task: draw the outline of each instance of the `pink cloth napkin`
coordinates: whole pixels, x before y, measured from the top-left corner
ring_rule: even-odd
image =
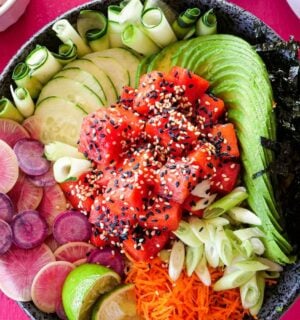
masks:
[[[16,24],[0,34],[0,73],[14,55],[23,43],[28,40],[31,36],[47,23],[59,15],[72,8],[81,4],[88,2],[84,0],[70,0],[66,1],[60,0],[31,0],[31,1],[25,13]],[[291,10],[285,0],[258,0],[254,1],[244,0],[232,0],[232,2],[251,12],[263,20],[277,32],[283,39],[288,39],[290,35],[294,35],[296,39],[300,40],[300,21]],[[5,297],[0,291],[0,320],[29,320],[28,316],[23,312],[15,302]],[[300,319],[300,300],[299,298],[289,311],[282,318],[282,320],[295,320]]]

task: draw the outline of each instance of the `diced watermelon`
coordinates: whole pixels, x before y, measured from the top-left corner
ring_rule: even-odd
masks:
[[[197,210],[193,210],[193,208],[200,199],[200,198],[191,194],[186,198],[186,199],[182,205],[183,211],[186,214],[191,215],[191,214],[196,216],[201,217],[203,216],[204,210],[203,209]]]
[[[121,104],[125,105],[126,107],[131,108],[133,107],[133,101],[137,93],[137,90],[133,88],[128,86],[124,86],[122,91],[121,94],[120,98],[118,102]]]

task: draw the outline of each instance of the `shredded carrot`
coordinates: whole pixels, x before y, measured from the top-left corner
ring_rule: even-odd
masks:
[[[149,262],[134,262],[131,267],[126,277],[126,283],[134,283],[136,287],[137,303],[137,309],[140,316],[146,320],[238,320],[242,320],[249,312],[243,309],[240,298],[240,294],[238,289],[234,289],[217,292],[211,288],[204,285],[194,273],[190,278],[183,272],[178,280],[174,283],[169,277],[167,268],[158,257]],[[210,269],[212,283],[216,282],[223,274],[222,268]]]

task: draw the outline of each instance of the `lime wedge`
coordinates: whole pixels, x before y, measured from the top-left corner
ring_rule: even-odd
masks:
[[[117,287],[110,292],[102,296],[94,307],[92,316],[92,320],[139,320],[140,318],[137,314],[136,308],[136,304],[135,289],[134,284],[125,284]]]
[[[62,297],[64,309],[69,320],[83,320],[90,319],[93,305],[101,295],[112,290],[116,286],[120,283],[120,278],[118,274],[103,266],[95,264],[83,264],[70,272],[65,281],[63,286]]]

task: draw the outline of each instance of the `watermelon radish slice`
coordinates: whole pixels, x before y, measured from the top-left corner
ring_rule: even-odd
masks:
[[[5,193],[0,193],[0,219],[1,219],[9,223],[11,222],[14,213],[14,209],[13,204],[11,200],[8,195],[4,194]]]
[[[72,263],[78,260],[86,258],[95,247],[92,245],[88,243],[84,242],[71,242],[61,246],[56,250],[55,250],[54,254],[57,260],[62,261],[67,261]]]
[[[0,255],[1,255],[7,252],[10,248],[12,244],[12,238],[13,236],[11,228],[9,224],[5,221],[0,219]]]
[[[54,222],[53,229],[53,235],[56,241],[60,244],[64,244],[70,242],[85,242],[89,240],[92,232],[92,227],[88,220],[88,218],[79,211],[70,210],[62,213],[57,216]]]
[[[59,319],[64,320],[68,320],[65,312],[64,309],[62,301],[62,297],[60,297],[60,299],[56,304],[55,312]]]
[[[29,181],[34,185],[38,187],[47,187],[52,186],[56,184],[56,181],[54,177],[53,170],[53,166],[50,166],[49,170],[44,174],[36,176],[28,176]]]
[[[41,202],[43,195],[43,189],[35,186],[31,183],[26,175],[20,171],[18,179],[12,190],[8,194],[12,201],[17,212],[21,212],[29,210],[35,210]]]
[[[42,267],[51,262],[55,261],[55,257],[49,248],[44,243],[41,246],[28,250],[21,249],[14,246],[6,253],[0,257],[0,289],[9,297],[14,300],[21,301],[31,301],[31,288],[34,277]]]
[[[62,212],[66,210],[67,204],[63,191],[61,189],[58,184],[54,184],[56,185],[49,187],[45,187],[44,190],[43,197],[39,206],[37,210],[41,213],[39,214],[44,217],[49,227],[49,232],[52,233],[52,229],[55,218]]]
[[[23,126],[16,122],[12,120],[6,119],[0,119],[0,139],[6,142],[9,146],[13,148],[16,142],[24,138],[29,138],[29,134]]]
[[[33,281],[31,289],[31,293],[32,299],[37,308],[42,311],[46,313],[52,313],[56,311],[56,307],[61,299],[61,295],[62,289],[65,279],[70,272],[76,267],[69,262],[63,261],[56,261],[48,264],[43,267],[36,275]]]
[[[48,226],[44,218],[36,211],[26,211],[16,215],[13,220],[12,225],[13,237],[13,241],[16,246],[23,249],[31,249],[38,246],[42,244],[47,236],[47,232]]]
[[[41,140],[42,132],[43,134],[42,126],[42,122],[40,118],[40,116],[36,115],[26,118],[22,124],[23,126],[27,131],[30,134],[31,138],[38,140]]]
[[[46,238],[44,242],[51,250],[53,253],[59,246],[59,245],[54,238],[52,234],[50,235]]]
[[[5,193],[6,193],[12,189],[17,180],[19,172],[18,161],[16,156],[13,150],[7,143],[2,140],[0,140],[0,178],[1,176],[0,183],[0,192]]]
[[[44,145],[39,141],[34,139],[27,138],[19,140],[15,145],[14,148],[20,167],[25,174],[36,176],[44,174],[48,171],[50,167],[50,163],[47,159],[43,157],[44,153]]]
[[[82,264],[87,263],[87,258],[83,258],[83,259],[76,260],[76,261],[72,263],[76,266],[78,266]]]

